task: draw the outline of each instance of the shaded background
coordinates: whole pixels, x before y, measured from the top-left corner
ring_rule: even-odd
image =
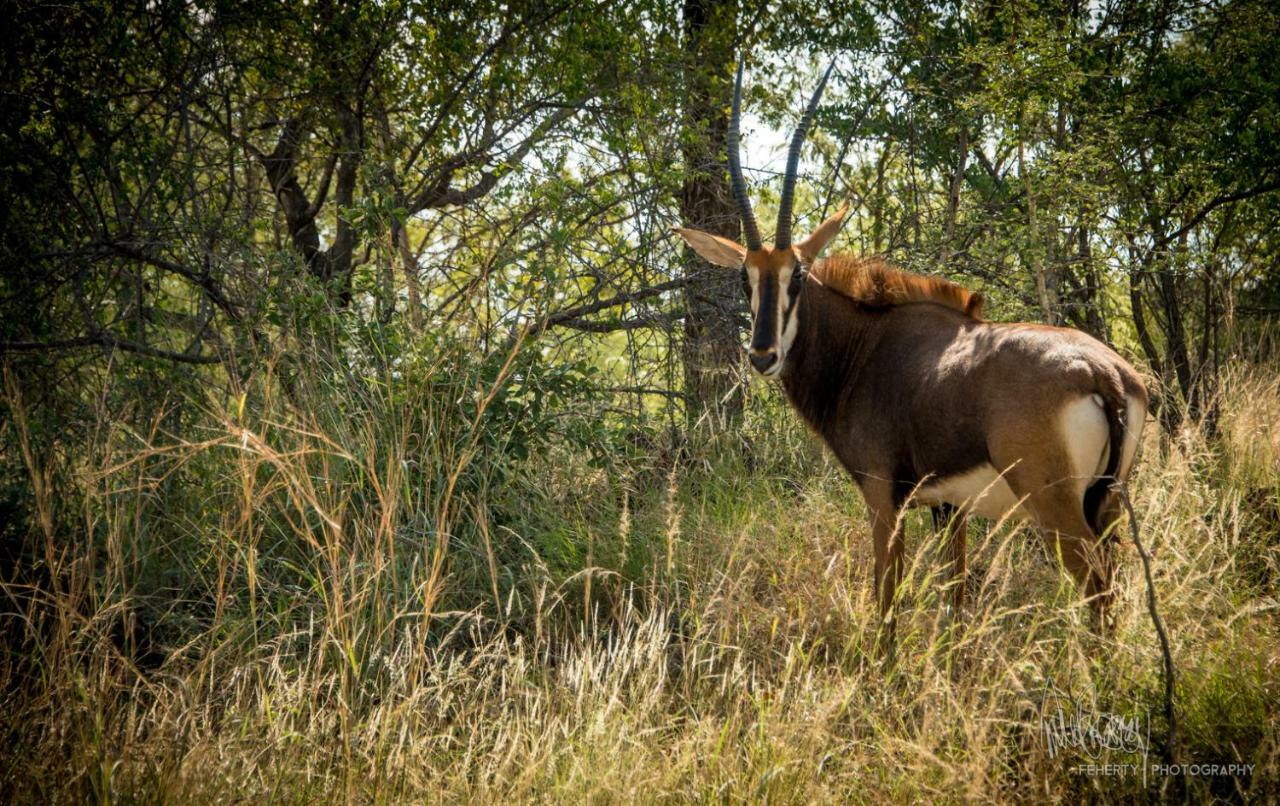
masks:
[[[273,686],[310,681],[289,722],[321,770],[346,770],[348,787],[385,763],[378,710],[441,677],[441,656],[514,640],[537,669],[616,636],[659,634],[652,674],[696,681],[712,667],[752,697],[751,673],[787,692],[791,646],[810,662],[877,677],[859,639],[874,623],[858,604],[860,504],[769,385],[749,382],[740,347],[747,310],[736,274],[706,265],[669,233],[674,224],[739,237],[722,151],[736,58],[746,57],[745,165],[767,240],[780,185],[782,145],[827,60],[836,65],[801,165],[797,233],[846,200],[854,209],[833,250],[881,254],[911,270],[940,274],[983,292],[988,317],[1076,326],[1112,345],[1146,373],[1158,406],[1145,499],[1179,563],[1215,563],[1176,593],[1170,622],[1203,652],[1257,672],[1229,707],[1212,698],[1219,668],[1209,663],[1189,741],[1209,761],[1243,742],[1274,762],[1274,619],[1229,608],[1274,601],[1280,508],[1272,438],[1276,317],[1280,310],[1280,11],[1266,2],[688,2],[5,4],[0,86],[0,364],[0,526],[9,790],[69,796],[246,791],[182,786],[183,762],[136,748],[216,746],[232,714],[274,737]],[[1055,769],[1017,737],[964,734],[943,782],[979,775],[986,793]],[[693,681],[658,732],[695,713],[742,715],[760,703],[706,705]],[[1244,661],[1197,631],[1234,637],[1247,623],[1258,639]],[[976,697],[1001,721],[1020,713],[995,682]],[[712,601],[772,602],[779,610],[712,618]],[[699,640],[745,653],[699,667]],[[1148,669],[1147,640],[1120,639],[1137,669]],[[854,581],[810,591],[824,566]],[[1088,641],[1045,614],[1051,640]],[[1147,679],[1136,671],[1120,689],[1145,702]],[[1161,497],[1186,480],[1201,504]],[[1003,567],[990,542],[977,571]],[[722,586],[730,569],[745,588],[736,600]],[[1043,632],[1018,632],[1031,658]],[[753,537],[797,527],[793,542]]]

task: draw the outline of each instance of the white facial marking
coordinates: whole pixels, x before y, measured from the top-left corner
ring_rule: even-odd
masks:
[[[758,310],[760,291],[759,290],[759,269],[748,264],[746,267],[748,278],[748,282],[751,293],[750,306],[754,315]]]
[[[785,353],[781,343],[782,319],[787,301],[786,290],[789,282],[790,272],[784,274],[781,270],[778,275],[779,287],[776,296],[775,328],[774,343],[779,351],[779,365]]]
[[[777,286],[775,296],[774,329],[772,345],[777,352],[777,361],[765,372],[760,374],[767,378],[777,378],[784,368],[786,356],[796,337],[798,329],[798,313],[793,309],[790,320],[784,323],[783,318],[792,301],[788,294],[790,283],[795,272],[801,270],[797,261],[791,267],[779,269],[776,276]],[[759,308],[762,298],[761,287],[761,271],[756,267],[749,264],[743,264],[747,274],[753,319],[758,319],[760,312]]]
[[[798,308],[793,308],[790,320],[784,324],[780,340],[780,354],[783,356],[787,355],[797,335],[799,315]],[[788,275],[786,284],[783,286],[784,290],[780,296],[785,296],[785,289],[789,287],[790,283],[790,275]],[[790,300],[786,300],[782,306],[782,310],[785,311],[786,307],[790,304]],[[799,270],[798,266],[792,271]]]

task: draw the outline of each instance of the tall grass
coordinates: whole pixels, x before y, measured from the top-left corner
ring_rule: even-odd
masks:
[[[185,413],[178,432],[166,407],[143,429],[100,411],[91,415],[83,440],[39,444],[19,378],[6,376],[3,466],[25,474],[24,557],[3,582],[3,794],[14,800],[499,800],[1042,801],[1157,793],[1263,798],[1280,794],[1280,384],[1274,375],[1238,366],[1223,385],[1223,413],[1215,437],[1197,423],[1164,445],[1152,427],[1132,487],[1178,669],[1179,761],[1255,764],[1251,776],[1099,776],[1074,772],[1080,762],[1141,763],[1133,754],[1066,748],[1052,755],[1041,724],[1048,703],[1139,718],[1156,762],[1164,735],[1159,658],[1136,555],[1122,557],[1114,634],[1095,636],[1075,587],[1026,529],[1007,523],[974,530],[970,545],[970,599],[955,619],[946,616],[935,535],[919,515],[908,516],[908,563],[893,661],[878,653],[865,514],[850,482],[771,395],[754,395],[747,452],[714,439],[608,454],[601,464],[550,427],[526,459],[513,459],[516,428],[493,413],[519,417],[512,388],[528,383],[514,351],[478,362],[443,354],[357,378],[320,366],[305,385],[281,384],[269,368],[232,394],[174,401]]]

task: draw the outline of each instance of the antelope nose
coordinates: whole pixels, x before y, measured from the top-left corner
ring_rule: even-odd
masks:
[[[760,353],[753,351],[749,354],[749,359],[754,368],[761,373],[768,371],[777,361],[777,352],[770,350],[766,352]]]

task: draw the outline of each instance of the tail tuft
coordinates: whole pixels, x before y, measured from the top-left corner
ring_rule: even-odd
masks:
[[[1123,449],[1126,426],[1127,402],[1122,386],[1117,378],[1105,375],[1099,378],[1098,393],[1104,401],[1103,409],[1108,423],[1109,449],[1107,462],[1103,473],[1086,489],[1083,501],[1084,515],[1096,534],[1101,535],[1107,524],[1102,523],[1105,502],[1113,484],[1118,480],[1116,476]]]

